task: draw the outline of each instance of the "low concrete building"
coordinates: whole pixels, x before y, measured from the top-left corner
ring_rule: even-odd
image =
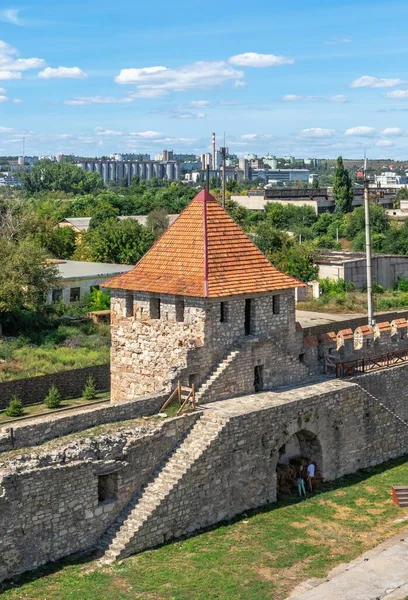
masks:
[[[133,268],[131,265],[113,264],[66,260],[52,261],[57,264],[59,272],[60,280],[59,284],[49,293],[48,303],[61,302],[69,304],[80,300],[94,289],[99,289],[100,284],[109,277],[121,274],[126,272]]]
[[[68,227],[72,229],[77,233],[85,233],[89,228],[91,217],[68,217],[59,222],[58,225],[60,227]],[[118,216],[117,219],[122,220],[129,219],[137,221],[143,226],[147,225],[146,224],[148,215],[139,215],[135,216]],[[172,214],[168,215],[169,225],[173,223],[178,216],[178,214]]]
[[[364,252],[358,252],[334,251],[325,251],[317,261],[320,279],[327,278],[334,280],[344,279],[345,281],[353,283],[358,290],[363,290],[366,286],[366,258]],[[375,254],[372,258],[372,270],[373,280],[385,288],[394,288],[399,278],[403,277],[408,278],[408,256],[385,254]]]

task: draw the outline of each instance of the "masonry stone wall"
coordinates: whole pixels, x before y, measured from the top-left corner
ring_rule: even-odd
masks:
[[[318,469],[326,479],[331,479],[408,453],[408,428],[352,381],[328,380],[321,383],[282,391],[261,393],[208,404],[204,417],[225,422],[223,429],[202,452],[192,466],[153,512],[133,541],[131,550],[138,551],[201,528],[276,499],[276,467],[280,448],[296,434],[299,440],[315,439],[314,445],[304,445],[305,454],[313,447]],[[153,473],[160,471],[200,414],[196,413],[182,418],[163,422],[158,429],[146,434],[137,434],[136,427],[96,440],[83,440],[82,446],[68,444],[52,448],[46,456],[40,447],[28,455],[13,454],[0,464],[0,578],[5,578],[63,556],[92,546]],[[408,422],[407,365],[362,376],[355,381],[374,392],[389,409]],[[116,499],[98,501],[98,476],[116,472],[118,491]]]
[[[167,398],[167,395],[154,395],[116,404],[105,404],[95,405],[76,410],[52,414],[27,420],[15,421],[11,424],[0,427],[0,453],[15,449],[38,445],[50,440],[100,425],[133,419],[158,413]]]
[[[111,361],[112,401],[116,402],[155,392],[170,391],[179,378],[185,386],[193,383],[199,388],[230,352],[251,338],[257,338],[270,343],[270,363],[278,356],[281,364],[284,356],[293,368],[293,359],[297,359],[302,352],[295,326],[295,306],[293,289],[249,297],[237,297],[214,299],[184,298],[160,295],[160,315],[155,314],[154,305],[159,296],[145,293],[137,293],[115,290],[112,294],[112,357]],[[251,326],[249,334],[245,330],[245,307],[247,299],[251,299]],[[255,363],[253,364],[241,391],[249,391],[253,385]],[[267,387],[280,385],[282,378],[280,373],[275,383],[271,378],[273,369],[268,370]],[[296,381],[300,381],[299,372],[307,374],[306,369],[299,367],[295,376]],[[180,302],[183,306],[183,315],[179,312]],[[226,386],[222,393],[223,398],[228,391]],[[236,391],[236,385],[230,394]]]
[[[116,435],[101,435],[48,450],[42,449],[28,455],[4,457],[8,462],[0,462],[0,581],[66,555],[83,550],[94,544],[109,524],[127,503],[135,489],[140,489],[154,470],[181,440],[198,415],[186,415],[164,422],[150,430],[138,434],[137,426],[126,429]],[[112,473],[117,473],[118,494],[116,499],[102,501],[98,500],[98,476]]]
[[[56,386],[60,392],[62,398],[81,397],[87,379],[91,376],[95,379],[96,386],[99,391],[105,391],[110,389],[110,371],[109,364],[105,364],[86,368],[63,371],[52,374],[4,382],[0,383],[0,409],[5,408],[9,402],[11,398],[15,395],[26,405],[38,403],[43,401],[52,385]]]

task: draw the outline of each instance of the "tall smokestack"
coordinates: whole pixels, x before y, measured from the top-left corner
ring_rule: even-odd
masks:
[[[216,158],[216,142],[215,133],[212,133],[212,169],[215,170],[217,169]]]

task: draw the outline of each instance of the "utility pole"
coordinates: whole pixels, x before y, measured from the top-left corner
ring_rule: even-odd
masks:
[[[365,218],[366,249],[366,262],[367,284],[367,294],[368,316],[368,325],[373,326],[375,323],[374,317],[372,283],[372,267],[371,244],[370,219],[369,200],[369,181],[367,169],[367,159],[365,155],[364,162],[364,196]]]
[[[222,160],[222,206],[225,210],[226,183],[226,154],[225,139],[225,135],[224,138],[224,146],[219,150],[221,150]]]

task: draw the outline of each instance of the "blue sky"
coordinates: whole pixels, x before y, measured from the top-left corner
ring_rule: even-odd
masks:
[[[0,11],[0,154],[20,154],[24,136],[27,154],[73,153],[91,156],[119,152],[159,152],[164,148],[197,153],[209,150],[213,130],[220,141],[225,130],[229,149],[242,156],[247,152],[319,157],[360,157],[366,148],[369,156],[407,159],[408,119],[407,33],[408,3],[403,1],[347,3],[339,0],[281,3],[257,3],[207,0],[139,2],[127,0],[36,0],[7,4],[2,0]]]

